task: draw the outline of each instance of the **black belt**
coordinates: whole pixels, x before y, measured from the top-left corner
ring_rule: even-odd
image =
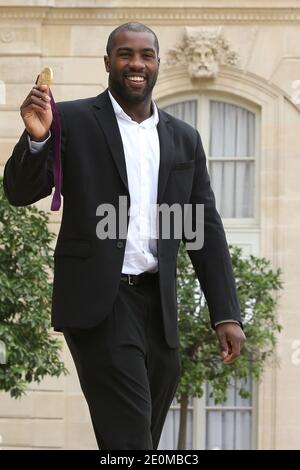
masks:
[[[121,276],[121,280],[125,282],[130,285],[137,285],[150,283],[158,279],[158,272],[144,272],[138,275],[134,274],[126,274],[122,273]]]

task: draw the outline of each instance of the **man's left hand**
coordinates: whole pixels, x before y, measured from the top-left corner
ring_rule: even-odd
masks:
[[[225,322],[227,323],[221,323],[216,326],[216,334],[220,343],[221,355],[225,364],[231,364],[240,354],[242,348],[246,340],[245,334],[240,326],[236,323]]]

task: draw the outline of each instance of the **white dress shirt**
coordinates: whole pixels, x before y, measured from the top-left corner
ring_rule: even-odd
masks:
[[[133,120],[124,111],[109,91],[110,97],[116,116],[123,144],[125,157],[130,198],[130,208],[128,230],[123,267],[122,272],[128,274],[139,274],[145,271],[157,271],[157,264],[156,213],[157,194],[160,152],[157,124],[159,120],[158,112],[154,101],[152,101],[152,115],[140,123]]]

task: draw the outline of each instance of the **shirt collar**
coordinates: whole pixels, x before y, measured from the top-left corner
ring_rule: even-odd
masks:
[[[157,107],[153,99],[151,102],[152,110],[153,111],[151,116],[139,124],[135,121],[132,120],[130,116],[125,113],[125,112],[113,96],[109,90],[108,89],[108,93],[116,116],[126,120],[130,122],[135,123],[143,127],[149,128],[153,128],[157,125],[159,121],[159,117]]]

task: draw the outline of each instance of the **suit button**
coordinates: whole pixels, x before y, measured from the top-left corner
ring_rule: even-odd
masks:
[[[122,241],[118,241],[117,243],[117,247],[119,248],[123,248],[124,244]]]

